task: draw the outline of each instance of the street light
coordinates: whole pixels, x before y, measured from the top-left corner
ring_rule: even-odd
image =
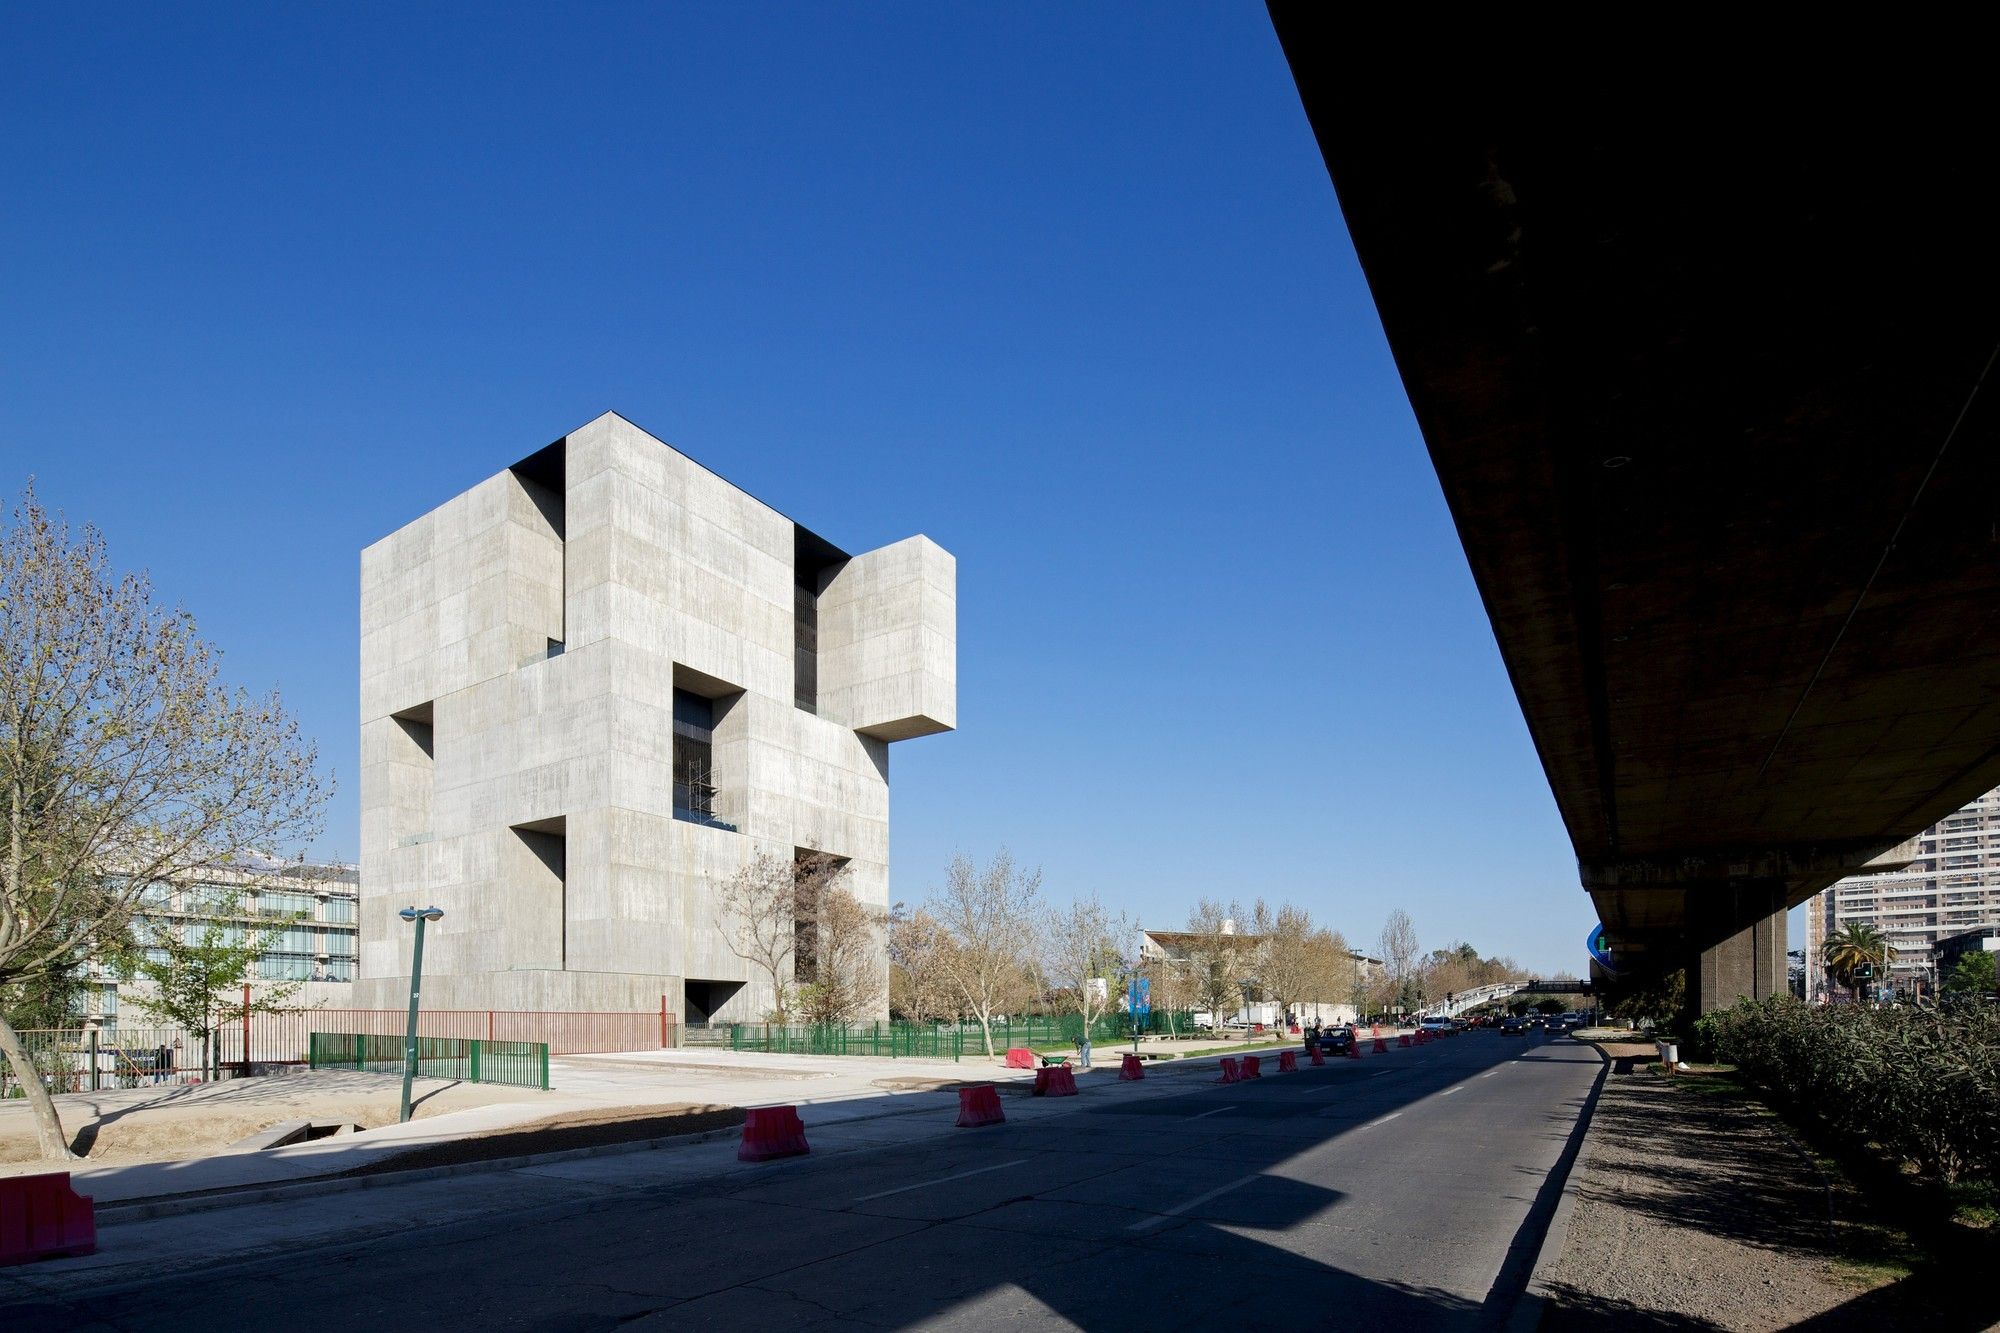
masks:
[[[412,906],[400,910],[399,915],[403,920],[414,923],[416,928],[413,952],[406,1039],[406,1057],[400,1108],[399,1123],[406,1123],[411,1119],[413,1082],[418,1066],[418,1026],[420,986],[426,923],[442,919],[443,911],[435,906],[420,909]]]

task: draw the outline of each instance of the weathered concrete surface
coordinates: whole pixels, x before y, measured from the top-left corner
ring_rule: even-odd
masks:
[[[742,983],[701,1017],[760,1020],[771,1008],[770,986],[724,945],[714,887],[759,852],[790,859],[798,848],[845,858],[856,897],[886,909],[889,853],[888,743],[955,725],[955,562],[922,536],[849,558],[631,423],[609,413],[371,545],[362,555],[361,977],[355,1003],[390,1008],[404,1002],[412,934],[395,911],[435,903],[446,915],[428,931],[424,999],[430,1008],[656,1011],[685,1014],[684,981]],[[714,825],[675,818],[675,687],[712,700]],[[795,693],[795,599],[807,584],[820,600],[817,708],[801,706]]]
[[[1976,72],[1926,73],[1921,88],[1853,98],[1850,71],[1882,60],[1875,49],[1809,59],[1750,38],[1680,51],[1654,46],[1645,62],[1574,58],[1518,29],[1459,60],[1440,44],[1368,42],[1345,10],[1284,0],[1270,8],[1523,711],[1614,952],[1632,967],[1689,962],[1712,942],[1694,928],[1707,897],[1746,885],[1775,884],[1792,904],[2000,782],[2000,565],[1994,544],[2000,453],[2000,399],[1984,381],[1993,364],[2000,250],[1991,244],[1992,182],[1964,165],[1988,155]],[[1735,969],[1747,994],[1762,984],[1754,970]]]

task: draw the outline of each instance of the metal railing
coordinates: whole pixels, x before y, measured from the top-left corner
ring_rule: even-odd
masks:
[[[556,1055],[663,1049],[676,1046],[675,1017],[663,1011],[598,1013],[464,1010],[423,1010],[419,1018],[420,1037],[543,1043]],[[404,1009],[335,1009],[325,1008],[244,1014],[225,1010],[218,1017],[219,1062],[246,1072],[250,1066],[309,1063],[309,1036],[317,1030],[403,1037],[409,1017]]]
[[[891,1021],[862,1024],[736,1024],[728,1026],[728,1049],[769,1053],[962,1059],[965,1054],[984,1055],[985,1035],[977,1022],[931,1024]],[[991,1031],[995,1053],[1011,1047],[1074,1047],[1085,1029],[1080,1014],[1024,1016],[993,1020]],[[1090,1025],[1092,1043],[1109,1046],[1132,1037],[1131,1020],[1122,1012],[1098,1016]],[[725,1045],[714,1038],[721,1028],[691,1028],[683,1034],[686,1045]],[[1159,1011],[1146,1026],[1146,1032],[1169,1032],[1167,1015]],[[1176,1013],[1171,1031],[1191,1031],[1190,1014]]]
[[[421,1077],[549,1090],[549,1048],[546,1043],[420,1036],[417,1043],[418,1073]],[[401,1075],[407,1064],[405,1037],[370,1033],[310,1032],[308,1063],[312,1069],[350,1069]]]
[[[56,1094],[203,1081],[203,1046],[200,1038],[180,1028],[70,1029],[30,1029],[17,1032],[45,1088]],[[9,1062],[0,1058],[0,1099],[20,1098],[24,1093]]]

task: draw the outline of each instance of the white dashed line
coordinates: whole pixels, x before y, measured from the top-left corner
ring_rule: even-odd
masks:
[[[1196,1120],[1231,1110],[1236,1109],[1234,1106],[1226,1106],[1189,1117],[1190,1120]]]
[[[1368,1122],[1358,1128],[1365,1129],[1375,1127],[1386,1123],[1400,1116],[1403,1113],[1399,1111],[1390,1113],[1374,1121]]]
[[[1450,1095],[1460,1090],[1461,1090],[1462,1085],[1449,1088],[1443,1091],[1440,1095]]]
[[[1028,1159],[1017,1159],[1011,1161],[980,1168],[858,1197],[852,1201],[856,1204],[910,1191],[990,1172],[1025,1163]]]
[[[1229,1183],[1191,1199],[1163,1213],[1129,1225],[1126,1230],[1135,1231],[1146,1230],[1164,1223],[1221,1195],[1259,1178],[1255,1173]]]

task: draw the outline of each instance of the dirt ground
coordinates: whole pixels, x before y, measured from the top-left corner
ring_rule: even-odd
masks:
[[[282,1121],[305,1118],[349,1122],[368,1129],[395,1122],[400,1108],[400,1082],[377,1075],[339,1071],[317,1071],[195,1085],[183,1085],[64,1095],[55,1100],[73,1149],[97,1165],[185,1159],[212,1154]],[[532,1090],[419,1079],[412,1118],[420,1119],[499,1102],[525,1101],[547,1095]],[[40,1170],[33,1122],[25,1100],[0,1102],[0,1175]]]
[[[1918,1280],[1870,1277],[1846,1216],[1852,1205],[1769,1113],[1747,1099],[1707,1094],[1646,1070],[1655,1053],[1651,1045],[1607,1046],[1613,1060],[1577,1167],[1577,1196],[1540,1333],[1719,1329],[1755,1333],[1789,1329],[1829,1333],[1893,1333],[1921,1329],[1945,1333],[1989,1327],[1985,1314],[1966,1314],[1957,1297]]]

